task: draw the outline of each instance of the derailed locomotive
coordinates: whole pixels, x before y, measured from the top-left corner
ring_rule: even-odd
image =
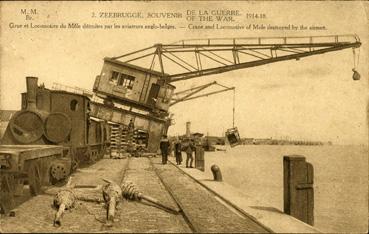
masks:
[[[90,99],[86,96],[64,91],[46,89],[43,85],[38,86],[38,77],[26,77],[27,92],[22,94],[22,106],[20,111],[16,112],[10,120],[1,142],[0,149],[1,196],[0,204],[3,211],[12,206],[12,197],[22,189],[24,184],[29,184],[31,193],[37,195],[43,185],[54,184],[63,181],[79,166],[87,165],[101,159],[104,155],[109,145],[110,128],[106,121],[90,117]]]

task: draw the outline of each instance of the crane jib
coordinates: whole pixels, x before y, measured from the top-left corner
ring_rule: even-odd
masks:
[[[235,64],[212,68],[195,71],[178,74],[170,75],[170,82],[174,82],[193,78],[201,76],[216,74],[234,70],[240,69],[262,65],[281,61],[297,59],[314,55],[330,52],[341,50],[349,48],[357,48],[361,46],[361,42],[356,42],[352,43],[339,43],[330,47],[326,48],[309,51],[293,54],[274,57],[253,61]]]
[[[112,58],[112,61],[120,62],[125,66],[135,66],[148,72],[153,72],[167,82],[172,82],[220,73],[282,61],[289,60],[298,59],[309,56],[351,48],[354,50],[361,46],[360,39],[357,35],[348,35],[299,36],[285,37],[257,37],[223,38],[187,39],[168,44],[158,44],[120,56]],[[151,57],[152,62],[148,68],[146,62],[147,57]],[[353,68],[356,70],[356,63]]]

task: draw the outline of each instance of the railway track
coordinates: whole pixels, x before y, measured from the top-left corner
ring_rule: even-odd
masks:
[[[203,187],[182,171],[172,164],[162,165],[155,159],[150,160],[155,169],[155,172],[169,193],[181,209],[181,213],[187,222],[193,232],[206,233],[212,232],[229,233],[265,233],[270,231],[244,214],[240,212],[228,205],[219,197],[215,195],[210,191]]]
[[[104,222],[106,214],[104,207],[100,204],[81,202],[78,207],[63,216],[63,224],[59,229],[52,226],[54,211],[49,208],[53,197],[44,195],[37,196],[17,208],[16,217],[6,217],[0,218],[0,222],[3,232],[25,232],[74,232],[127,232],[131,233],[152,232],[162,233],[167,232],[173,233],[224,232],[240,233],[269,232],[262,226],[228,206],[212,193],[197,183],[172,164],[162,165],[160,158],[128,158],[119,160],[103,159],[90,167],[79,171],[73,178],[73,182],[77,184],[102,184],[102,178],[110,179],[118,183],[133,182],[142,193],[155,198],[167,206],[181,211],[176,215],[148,202],[123,201],[116,213],[116,219],[112,227],[105,227]],[[101,197],[101,191],[86,190],[84,193],[92,196]]]

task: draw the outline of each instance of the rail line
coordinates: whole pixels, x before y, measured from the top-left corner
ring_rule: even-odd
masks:
[[[244,217],[248,218],[252,220],[256,223],[261,226],[266,230],[271,233],[273,233],[273,231],[271,229],[260,223],[252,216],[248,214],[244,211],[235,205],[230,201],[222,196],[221,196],[216,192],[212,189],[208,187],[194,178],[194,177],[186,173],[182,170],[179,169],[173,162],[169,161],[174,167],[178,168],[179,172],[187,176],[193,180],[195,182],[200,185],[208,191],[212,193],[215,197],[219,199],[236,212],[240,215]]]
[[[154,171],[165,188],[181,210],[181,214],[184,218],[192,231],[196,233],[209,232],[264,232],[272,232],[270,229],[260,224],[243,212],[238,209],[218,195],[213,191],[206,187],[200,186],[198,182],[176,167],[172,164],[164,165],[160,165],[160,163],[154,163],[153,159],[149,159]]]
[[[154,165],[152,161],[152,159],[149,159],[151,165],[154,169],[155,173],[158,177],[162,184],[165,188],[171,197],[175,202],[180,209],[180,212],[179,212],[183,217],[192,232],[197,233],[199,232],[199,229],[195,226],[193,221],[192,221],[190,216],[186,213],[184,208],[180,201],[174,196],[173,192],[170,188],[163,180],[163,179],[157,169]]]
[[[120,178],[119,184],[122,184],[126,175],[127,171],[128,170],[131,159],[131,157],[128,157],[127,160],[127,162],[124,167],[122,171],[121,180]]]

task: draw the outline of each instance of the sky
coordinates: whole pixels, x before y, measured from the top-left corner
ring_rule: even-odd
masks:
[[[361,2],[236,2],[152,2],[137,2],[1,2],[1,14],[0,108],[16,110],[20,108],[20,93],[25,91],[25,76],[39,76],[39,82],[50,88],[54,82],[75,86],[91,90],[96,76],[100,73],[104,57],[111,57],[120,55],[159,43],[168,43],[184,39],[198,38],[284,36],[303,36],[349,34],[357,34],[362,42],[358,67],[361,77],[360,81],[352,81],[353,51],[349,49],[306,58],[296,61],[286,61],[173,83],[178,91],[214,81],[224,85],[236,87],[235,96],[235,125],[239,130],[241,137],[265,138],[269,137],[308,140],[331,141],[338,144],[368,144],[368,131],[366,110],[368,102],[368,56],[369,28],[367,14],[368,4]],[[185,133],[185,122],[191,121],[191,131],[220,136],[232,125],[233,92],[224,93],[177,104],[171,108],[176,124],[170,127],[169,135],[181,135]],[[242,15],[236,17],[234,23],[222,23],[226,25],[240,24],[244,25],[261,23],[275,25],[289,25],[325,26],[326,30],[313,31],[259,30],[192,30],[187,27],[190,22],[185,19],[188,10],[202,11],[221,10],[239,10]],[[37,24],[53,23],[58,25],[62,23],[137,24],[167,23],[177,26],[176,30],[141,30],[117,29],[113,30],[85,29],[18,29],[9,27],[11,23],[24,24],[30,22]],[[143,16],[150,12],[175,12],[184,14],[182,19],[122,19],[92,18],[92,14],[100,12],[142,12]],[[20,9],[38,9],[33,21],[26,21]],[[250,19],[245,17],[249,13],[266,14],[266,19]],[[210,23],[195,21],[194,24],[203,25]]]

